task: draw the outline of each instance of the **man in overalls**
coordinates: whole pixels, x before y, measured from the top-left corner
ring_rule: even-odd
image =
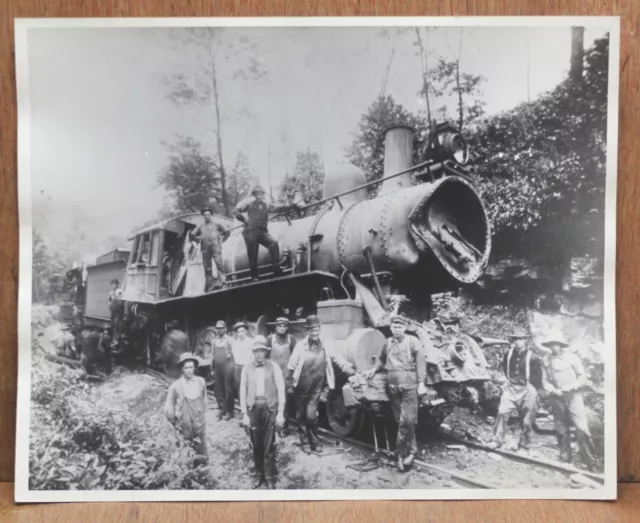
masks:
[[[512,345],[504,355],[501,367],[507,379],[506,385],[504,385],[494,429],[494,439],[490,446],[494,448],[504,445],[504,436],[506,421],[513,412],[517,412],[521,427],[518,448],[528,449],[530,445],[530,436],[537,409],[538,391],[542,386],[542,361],[527,348],[527,341],[530,336],[522,329],[517,329],[510,337]]]
[[[278,242],[268,233],[268,214],[291,210],[299,206],[295,204],[289,204],[277,206],[265,201],[265,190],[259,185],[252,190],[252,196],[239,202],[234,210],[234,216],[245,225],[243,235],[246,245],[252,281],[258,281],[258,256],[260,244],[268,249],[275,277],[282,273],[279,262],[280,255]],[[243,215],[246,211],[248,218]]]
[[[327,383],[330,389],[335,389],[335,376],[333,366],[333,362],[345,373],[350,376],[355,374],[353,366],[341,357],[333,348],[326,339],[322,339],[320,335],[320,323],[317,316],[311,315],[306,320],[306,327],[309,335],[296,345],[288,364],[288,393],[295,395],[296,409],[296,418],[301,445],[304,446],[308,441],[311,451],[322,451],[322,446],[319,441],[317,429],[318,421],[318,406],[321,394]]]
[[[387,393],[391,401],[394,417],[399,426],[396,444],[397,467],[400,471],[404,471],[404,467],[411,465],[417,453],[417,445],[415,431],[418,419],[419,397],[427,393],[425,382],[426,376],[426,357],[424,348],[421,342],[413,336],[406,335],[407,322],[403,316],[393,315],[390,325],[392,336],[388,338],[383,348],[374,368],[364,373],[365,378],[369,379],[383,369],[387,369]]]
[[[231,345],[231,340],[227,333],[226,324],[222,319],[215,324],[216,337],[213,340],[213,351],[214,349],[213,363],[215,379],[215,393],[218,406],[218,419],[224,418],[226,420],[230,419],[233,415],[234,409],[234,377],[235,373],[234,362]]]
[[[565,350],[569,345],[561,335],[557,334],[547,339],[542,345],[551,349],[551,354],[545,363],[544,388],[549,394],[548,400],[552,411],[561,460],[570,463],[572,462],[572,453],[570,427],[574,426],[576,430],[576,437],[582,460],[589,470],[593,471],[595,467],[594,449],[588,422],[587,412],[581,390],[587,383],[584,367],[578,356]]]
[[[111,280],[112,289],[109,293],[108,298],[110,313],[111,326],[113,331],[112,342],[113,346],[117,345],[120,336],[124,315],[124,305],[122,289],[119,288],[119,280],[116,279]]]
[[[276,322],[275,333],[272,333],[267,339],[267,345],[270,350],[269,358],[280,367],[283,376],[288,376],[288,363],[292,353],[296,345],[296,340],[292,335],[288,333],[290,322],[286,317],[277,317]],[[295,410],[291,411],[291,405],[293,405],[293,398],[287,396],[285,399],[285,406],[284,411],[287,415],[285,419],[283,430],[287,431],[289,424],[289,414],[294,416]]]
[[[274,362],[265,358],[270,350],[263,340],[255,340],[253,347],[254,360],[243,367],[241,378],[240,393],[241,412],[243,413],[242,425],[249,429],[253,450],[255,469],[253,481],[253,488],[257,488],[264,482],[269,489],[275,489],[275,450],[276,428],[281,428],[284,422],[285,386],[283,376],[279,366]]]
[[[197,455],[195,465],[209,462],[206,428],[207,394],[205,380],[201,377],[195,375],[195,371],[198,364],[197,358],[192,354],[187,352],[180,355],[179,364],[183,375],[170,386],[165,405],[165,414],[168,420],[194,449]]]
[[[212,207],[204,207],[201,212],[204,218],[204,223],[196,227],[190,234],[191,240],[201,243],[201,250],[206,282],[206,293],[215,287],[212,272],[212,260],[215,262],[218,276],[218,287],[224,286],[226,282],[226,277],[223,271],[222,258],[222,242],[228,237],[229,232],[223,225],[216,223],[212,220],[213,212]]]
[[[236,337],[230,340],[234,366],[233,394],[231,399],[228,400],[232,406],[235,398],[239,396],[242,368],[253,360],[253,340],[247,336],[248,332],[248,327],[245,322],[239,321],[233,327]],[[234,416],[233,409],[231,412],[227,411],[230,419]]]

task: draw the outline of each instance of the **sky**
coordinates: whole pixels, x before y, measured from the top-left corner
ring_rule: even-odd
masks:
[[[193,136],[212,152],[214,112],[211,106],[177,105],[167,97],[169,90],[163,79],[175,73],[191,78],[203,72],[203,54],[166,28],[30,28],[28,34],[33,207],[46,213],[46,221],[60,222],[82,215],[95,236],[127,235],[135,226],[157,215],[165,193],[154,186],[158,173],[167,163],[168,152],[161,142],[174,142],[177,134]],[[269,161],[274,190],[295,161],[295,153],[310,148],[321,153],[327,171],[344,160],[344,152],[363,112],[382,91],[386,71],[393,54],[384,92],[413,111],[424,109],[420,91],[422,76],[413,30],[399,35],[373,27],[349,28],[229,28],[221,32],[218,60],[225,164],[232,167],[240,150],[248,157],[250,165],[266,185]],[[568,71],[571,47],[571,28],[466,28],[462,36],[461,71],[485,76],[482,88],[487,115],[507,110],[556,86]],[[432,55],[449,57],[458,52],[460,28],[450,27],[433,30],[426,45]],[[233,75],[254,59],[266,74],[260,78],[244,80]],[[585,49],[606,32],[589,26],[585,32]]]

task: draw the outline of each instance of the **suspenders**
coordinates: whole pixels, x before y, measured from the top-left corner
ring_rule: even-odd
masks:
[[[525,363],[525,374],[527,385],[530,381],[530,362],[532,353],[528,350]],[[511,348],[507,354],[506,371],[506,375],[507,379],[510,379],[510,362],[512,355],[514,351],[514,348]]]

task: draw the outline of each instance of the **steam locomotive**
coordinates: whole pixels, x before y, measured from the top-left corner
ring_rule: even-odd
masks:
[[[491,229],[487,213],[467,168],[469,153],[465,140],[455,127],[447,124],[434,127],[414,166],[414,130],[401,125],[387,129],[384,138],[384,176],[368,183],[362,170],[350,164],[325,175],[322,199],[306,208],[316,212],[296,220],[287,213],[270,222],[269,232],[280,245],[282,274],[275,277],[266,248],[259,248],[259,282],[251,281],[246,248],[239,223],[220,215],[212,217],[233,230],[222,246],[223,268],[228,284],[221,289],[206,292],[199,244],[190,241],[189,232],[203,221],[199,214],[189,214],[156,223],[134,234],[127,262],[121,262],[125,316],[117,351],[173,374],[178,372],[172,362],[160,359],[160,348],[169,321],[178,321],[189,337],[191,350],[196,353],[213,334],[213,324],[222,318],[229,324],[241,319],[250,323],[254,334],[268,334],[277,316],[289,317],[293,336],[304,337],[304,318],[309,314],[318,314],[324,334],[360,372],[372,367],[390,333],[389,318],[399,312],[410,319],[408,332],[422,340],[427,348],[427,385],[430,393],[421,400],[420,422],[436,426],[455,404],[476,404],[481,400],[482,386],[489,378],[486,361],[476,339],[439,330],[429,323],[432,315],[432,295],[474,283],[486,269],[491,246]],[[390,418],[389,402],[384,389],[384,375],[378,374],[371,382],[343,377],[322,399],[330,427],[341,436],[357,433],[367,412],[384,419]],[[106,318],[91,314],[90,304],[107,298],[102,286],[92,286],[89,275],[85,322],[104,323]],[[94,288],[100,288],[100,297],[93,296]],[[200,361],[204,368],[212,362]]]

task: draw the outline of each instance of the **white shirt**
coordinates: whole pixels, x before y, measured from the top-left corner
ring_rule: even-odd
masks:
[[[265,395],[265,370],[264,365],[260,367],[256,367],[255,371],[256,385],[256,397],[260,397]]]
[[[243,340],[236,338],[231,341],[231,347],[234,360],[235,364],[243,366],[253,361],[253,346],[254,340],[248,337]]]

